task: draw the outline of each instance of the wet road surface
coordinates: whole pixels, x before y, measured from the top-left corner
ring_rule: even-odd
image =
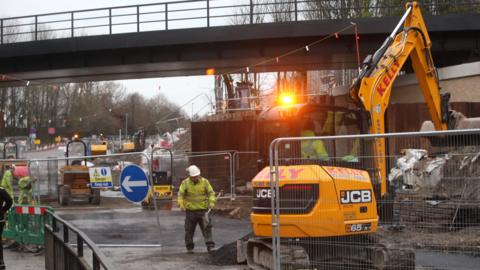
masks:
[[[118,269],[163,269],[194,269],[198,270],[209,269],[243,269],[245,266],[214,266],[209,263],[209,256],[206,250],[202,235],[198,227],[194,236],[195,247],[195,254],[186,254],[184,242],[184,214],[177,209],[171,211],[159,210],[160,220],[160,225],[157,224],[155,211],[146,210],[136,207],[132,208],[93,211],[89,209],[85,211],[77,210],[73,213],[67,209],[57,211],[62,217],[87,234],[95,243],[100,245],[103,252]],[[213,216],[213,237],[217,247],[233,242],[250,232],[250,222],[216,216]],[[150,247],[128,247],[123,245],[153,245]],[[118,247],[108,247],[111,245],[118,245]]]
[[[126,209],[102,210],[93,212],[75,213],[73,214],[61,213],[61,216],[65,219],[72,222],[75,226],[84,232],[97,244],[127,244],[131,245],[156,244],[160,245],[163,250],[177,251],[185,249],[184,244],[184,213],[177,210],[171,211],[159,210],[160,221],[160,225],[157,224],[155,211],[145,210],[138,208],[130,208]],[[229,243],[237,239],[250,232],[250,224],[244,221],[215,216],[213,218],[213,229],[214,239],[219,246]],[[204,249],[203,239],[199,228],[198,227],[195,236],[195,246]]]

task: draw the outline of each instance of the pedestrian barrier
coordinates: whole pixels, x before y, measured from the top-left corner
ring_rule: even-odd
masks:
[[[50,223],[50,220],[46,219],[45,213],[47,209],[53,212],[53,208],[45,206],[17,205],[8,212],[8,218],[5,229],[3,233],[3,237],[10,239],[20,244],[27,244],[44,245],[44,225]]]
[[[272,255],[265,260],[273,263],[275,269],[356,269],[478,269],[479,259],[478,240],[480,221],[480,130],[332,136],[288,138],[280,138],[273,141],[270,147],[270,165],[261,172],[253,183],[254,193],[252,223],[256,235],[271,236]],[[305,148],[313,143],[322,143],[329,157],[315,158],[303,154]],[[385,145],[386,151],[375,149],[381,144]],[[380,182],[385,183],[383,191]]]

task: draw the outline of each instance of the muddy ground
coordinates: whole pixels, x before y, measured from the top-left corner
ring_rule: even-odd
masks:
[[[416,249],[426,249],[438,251],[455,252],[473,254],[479,257],[480,253],[480,227],[469,227],[449,232],[429,232],[417,230],[405,229],[402,231],[396,232],[388,230],[386,227],[378,229],[378,236],[389,240],[389,242],[397,244],[398,246],[415,248]]]
[[[223,216],[231,218],[245,220],[249,220],[250,214],[250,210],[252,206],[252,196],[244,195],[246,196],[237,196],[233,201],[228,197],[218,199],[216,207],[213,211],[216,215]]]

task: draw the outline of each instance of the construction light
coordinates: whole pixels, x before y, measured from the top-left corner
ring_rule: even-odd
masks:
[[[205,75],[215,75],[215,68],[207,68],[205,73],[207,74]]]
[[[289,95],[282,95],[280,98],[280,103],[283,105],[292,105],[294,103],[294,99],[293,96]]]

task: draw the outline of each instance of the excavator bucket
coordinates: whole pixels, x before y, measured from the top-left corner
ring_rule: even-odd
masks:
[[[440,137],[436,136],[434,137],[426,136],[429,140],[432,146],[437,146],[460,145],[467,146],[477,144],[480,140],[480,135],[476,134],[472,134],[464,133],[466,134],[456,135],[454,134],[447,136]],[[448,130],[459,130],[480,129],[480,117],[468,118],[461,113],[452,110],[449,113]],[[435,131],[434,125],[432,121],[426,121],[422,123],[420,131],[423,132]]]

